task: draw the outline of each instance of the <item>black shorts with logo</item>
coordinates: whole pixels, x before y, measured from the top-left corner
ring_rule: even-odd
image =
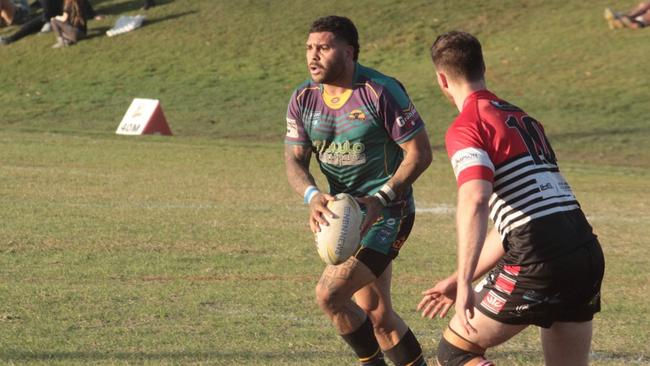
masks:
[[[600,291],[604,270],[604,256],[598,240],[594,238],[593,240],[560,257],[543,262],[527,265],[515,265],[506,263],[503,259],[496,266],[476,288],[476,307],[488,317],[506,324],[532,324],[548,328],[556,321],[565,322],[583,322],[592,320],[594,314],[600,311]]]

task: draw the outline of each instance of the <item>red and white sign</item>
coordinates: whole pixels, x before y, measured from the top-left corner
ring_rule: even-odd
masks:
[[[162,135],[173,135],[170,129],[161,107],[159,100],[153,99],[149,99],[135,98],[123,118],[116,131],[116,134],[127,135],[159,134]]]

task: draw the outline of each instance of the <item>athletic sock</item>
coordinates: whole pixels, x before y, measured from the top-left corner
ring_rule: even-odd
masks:
[[[396,366],[404,366],[408,365],[417,366],[425,366],[427,365],[423,355],[421,347],[412,331],[409,328],[407,331],[398,343],[390,349],[385,351],[386,357],[390,359]]]
[[[364,366],[387,366],[384,361],[383,354],[375,337],[371,320],[367,317],[366,321],[356,330],[351,333],[347,334],[341,336],[357,355],[359,359],[360,364]]]

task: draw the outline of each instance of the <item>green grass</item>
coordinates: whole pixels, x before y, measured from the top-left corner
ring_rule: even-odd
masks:
[[[648,245],[650,156],[645,58],[650,50],[647,31],[608,31],[601,14],[606,2],[520,1],[471,2],[427,1],[292,2],[188,0],[167,1],[147,13],[149,24],[133,33],[111,38],[100,36],[122,12],[136,14],[140,1],[106,0],[93,2],[108,18],[90,23],[91,39],[65,50],[52,50],[53,35],[35,35],[0,50],[0,73],[2,77],[0,139],[0,363],[22,365],[186,365],[248,364],[253,365],[348,365],[353,358],[313,302],[313,289],[322,268],[306,224],[306,210],[286,182],[282,159],[285,110],[291,90],[307,77],[303,48],[307,27],[315,17],[333,12],[350,16],[361,30],[361,62],[401,79],[426,122],[435,157],[432,166],[415,185],[418,207],[454,207],[454,178],[442,147],[445,128],[456,113],[435,88],[427,49],[437,34],[456,27],[476,33],[484,44],[490,88],[544,122],[565,173],[603,244],[607,261],[602,311],[595,320],[593,365],[650,365]],[[446,320],[422,321],[414,309],[421,291],[453,269],[455,248],[453,213],[421,213],[405,249],[395,264],[394,305],[416,332],[431,360]],[[160,98],[175,137],[116,137],[115,129],[133,97]],[[539,365],[542,361],[537,331],[531,329],[490,353],[499,365]]]

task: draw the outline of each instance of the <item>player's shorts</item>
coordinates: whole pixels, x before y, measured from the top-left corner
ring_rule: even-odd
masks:
[[[354,256],[362,262],[372,270],[375,276],[379,277],[394,258],[398,256],[399,251],[407,239],[412,229],[415,218],[414,206],[412,198],[394,206],[388,207],[383,209],[378,219],[371,227],[361,241],[361,248]]]
[[[513,265],[500,261],[497,265],[476,288],[476,307],[485,315],[500,322],[508,324],[531,324],[548,328],[555,322],[583,322],[592,320],[594,314],[600,311],[600,291],[604,270],[604,256],[598,240],[594,238],[592,241],[563,256],[545,262],[528,265]]]

